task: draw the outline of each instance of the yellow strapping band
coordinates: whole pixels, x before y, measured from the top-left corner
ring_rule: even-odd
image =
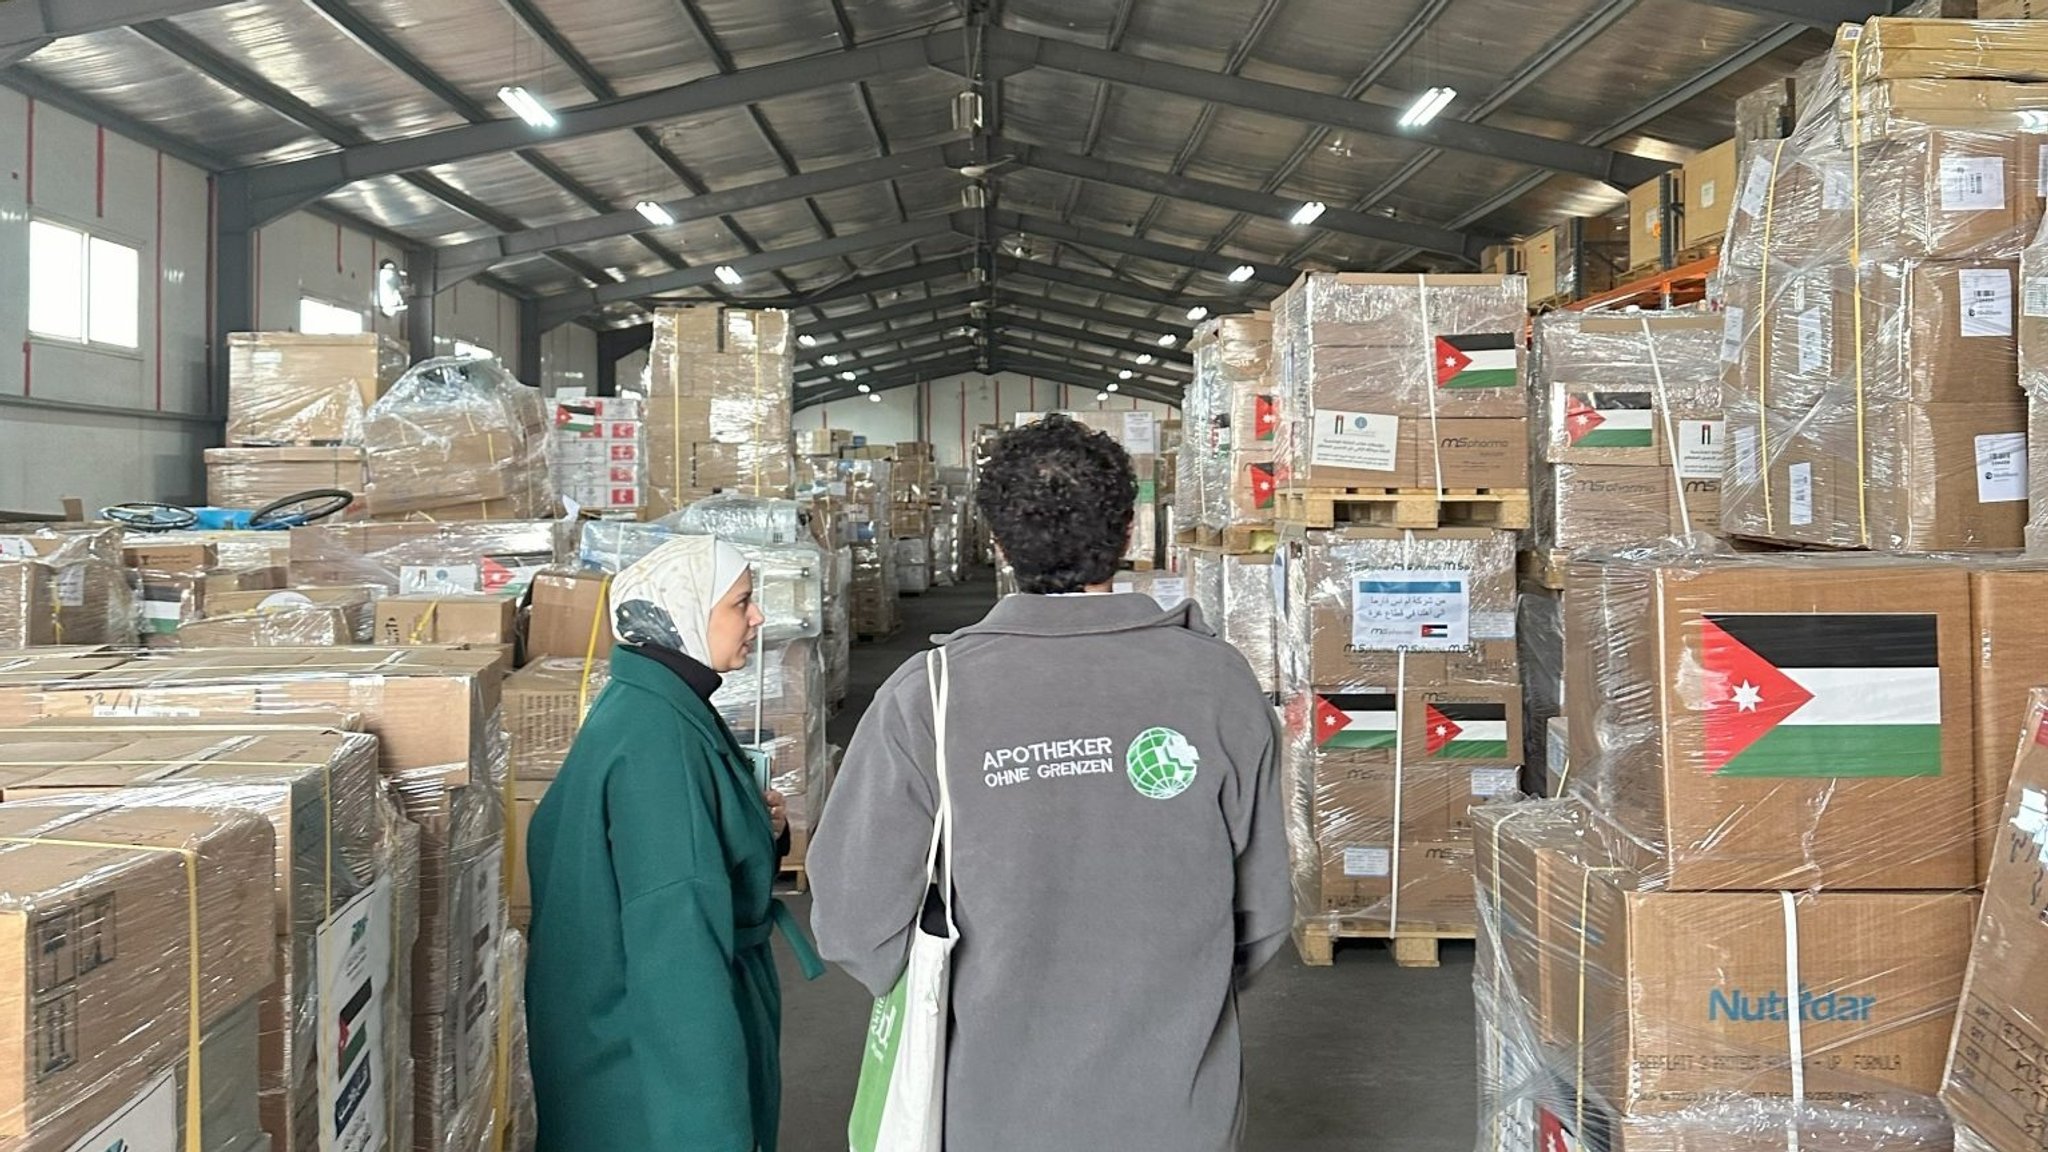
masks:
[[[493,1055],[494,1066],[491,1121],[494,1152],[506,1152],[510,1123],[508,1113],[509,1089],[509,1068],[513,995],[517,990],[512,987],[503,951],[505,941],[500,936],[500,978],[499,1013]],[[523,867],[516,809],[517,793],[514,773],[507,763],[503,776],[501,802],[503,809],[504,865],[501,871],[501,895],[509,922],[511,903],[518,869]]]
[[[100,850],[153,852],[175,854],[181,858],[186,879],[188,948],[188,1079],[185,1103],[185,1146],[193,1148],[203,1148],[203,1094],[201,1049],[203,1033],[200,964],[200,910],[197,881],[198,850],[187,847],[170,847],[66,838],[23,836],[0,836],[0,843],[43,845]]]
[[[1771,302],[1768,286],[1777,179],[1779,175],[1786,141],[1781,139],[1775,143],[1764,207],[1758,317],[1758,421],[1759,444],[1757,461],[1762,486],[1767,532],[1775,532],[1774,509],[1772,499],[1767,394],[1767,387],[1770,370],[1769,321]]]
[[[428,606],[415,623],[411,631],[409,643],[415,645],[424,644],[426,638],[431,632],[436,619],[441,600],[436,598]]]
[[[596,609],[592,614],[581,675],[579,679],[578,710],[578,726],[588,714],[590,703],[590,681],[602,627],[605,622],[611,576],[607,573],[601,580]]]

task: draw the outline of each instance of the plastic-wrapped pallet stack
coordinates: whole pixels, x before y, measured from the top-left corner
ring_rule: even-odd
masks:
[[[787,312],[705,306],[661,308],[655,311],[644,425],[647,461],[645,511],[649,519],[667,516],[704,496],[723,491],[766,497],[789,497],[792,485],[791,416],[795,348]]]
[[[1185,412],[1177,509],[1186,510],[1176,554],[1205,620],[1244,654],[1264,692],[1278,692],[1272,557],[1275,541],[1271,460],[1277,410],[1272,398],[1270,316],[1264,312],[1212,319],[1198,326],[1190,346],[1195,369],[1189,392],[1194,408]]]
[[[59,527],[32,523],[0,526],[0,651],[40,645],[131,645],[137,643],[137,606],[123,559],[123,532],[113,527]]]
[[[838,483],[843,484],[850,551],[850,614],[853,635],[876,640],[893,634],[899,625],[897,559],[890,533],[894,518],[893,465],[888,460],[850,459],[840,461]]]
[[[361,426],[368,471],[363,503],[372,518],[436,523],[453,520],[491,521],[545,518],[555,514],[556,498],[547,460],[549,412],[537,389],[523,384],[492,361],[446,357],[424,361],[407,370],[368,410]]]
[[[231,333],[228,340],[229,376],[226,447],[205,450],[208,501],[217,506],[254,509],[294,493],[314,488],[337,488],[361,494],[367,486],[364,426],[370,409],[408,369],[406,347],[378,334],[314,335],[286,332]],[[345,514],[361,514],[359,504]]]
[[[557,397],[552,406],[553,426],[550,454],[555,484],[563,499],[590,513],[613,518],[637,518],[646,501],[644,465],[645,445],[643,401],[637,397]]]

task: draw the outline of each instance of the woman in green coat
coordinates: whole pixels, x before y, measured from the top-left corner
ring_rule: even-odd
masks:
[[[613,585],[615,647],[609,684],[594,702],[563,766],[531,819],[527,854],[533,901],[527,997],[540,1152],[776,1152],[779,1102],[780,991],[768,940],[780,927],[812,975],[818,962],[771,889],[786,831],[778,798],[757,778],[749,756],[708,701],[724,673],[742,668],[762,619],[745,558],[735,549],[710,537],[683,537],[665,543],[621,573]]]

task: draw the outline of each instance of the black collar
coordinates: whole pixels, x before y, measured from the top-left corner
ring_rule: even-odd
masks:
[[[685,654],[660,647],[641,645],[627,646],[630,651],[659,663],[673,672],[686,683],[694,693],[707,702],[722,684],[722,676],[701,662]]]

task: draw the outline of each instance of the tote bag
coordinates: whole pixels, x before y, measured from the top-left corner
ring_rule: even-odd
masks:
[[[934,721],[939,806],[927,855],[927,893],[911,937],[905,971],[889,994],[874,1003],[848,1135],[851,1152],[942,1152],[944,1088],[950,997],[950,956],[959,938],[953,911],[952,862],[952,809],[947,769],[949,666],[944,648],[928,653],[927,668]]]

